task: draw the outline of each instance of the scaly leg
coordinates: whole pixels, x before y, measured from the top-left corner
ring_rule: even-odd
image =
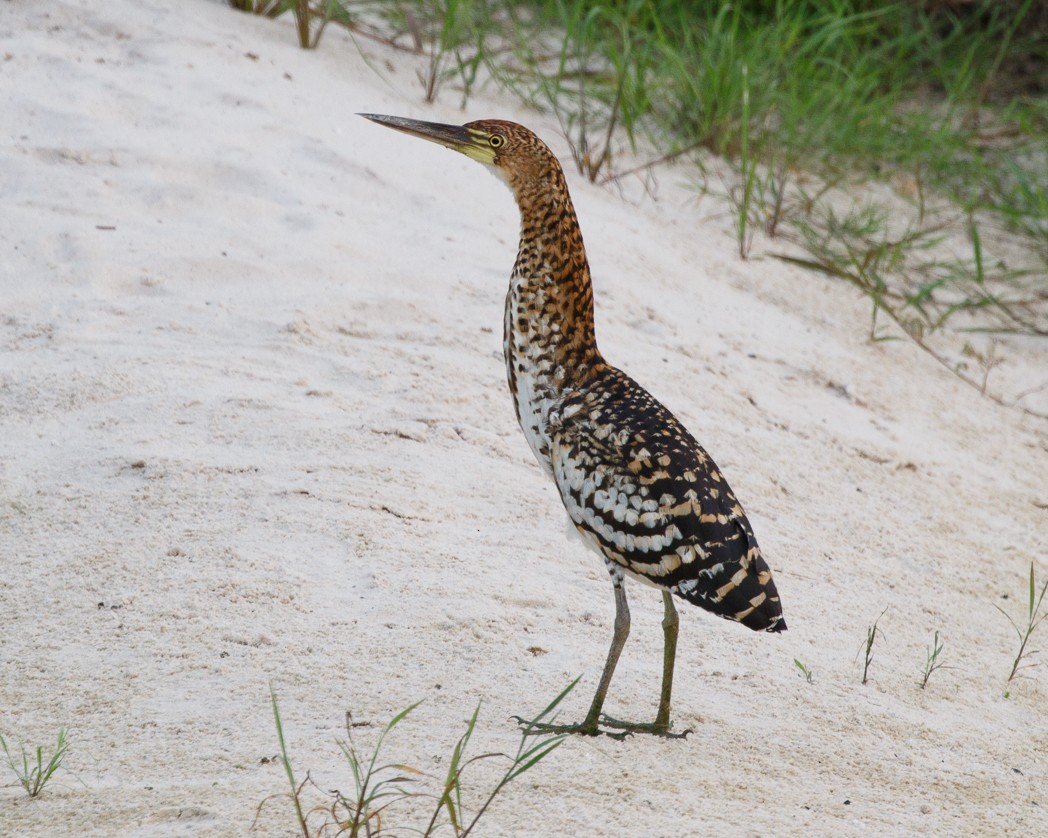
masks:
[[[602,675],[589,710],[583,722],[571,726],[528,721],[518,716],[514,718],[525,727],[525,733],[576,733],[586,735],[604,734],[619,739],[634,732],[649,733],[669,738],[685,738],[691,730],[671,734],[669,720],[674,666],[679,624],[678,615],[669,592],[664,592],[664,653],[662,682],[659,709],[654,723],[625,722],[602,715],[602,709],[616,666],[630,629],[630,614],[621,578],[613,576],[616,610],[613,637]],[[601,725],[616,729],[616,733],[601,729]]]
[[[616,607],[613,638],[598,687],[582,727],[596,732],[602,709],[617,663],[630,631],[630,614],[622,581],[615,580],[614,588]]]
[[[596,735],[607,732],[599,730],[599,722],[603,705],[619,658],[629,634],[630,626],[630,614],[621,578],[613,579],[616,607],[613,636],[601,678],[587,714],[583,722],[573,725],[562,725],[542,723],[533,723],[518,716],[514,718],[526,727],[526,733],[577,733],[587,735]],[[607,734],[617,738],[625,736],[625,732],[619,734]]]
[[[659,708],[655,722],[655,726],[665,733],[669,730],[671,697],[679,624],[679,618],[669,591],[663,591],[664,607],[664,619],[662,623],[664,631],[664,651],[663,674]]]
[[[605,716],[602,721],[605,725],[626,731],[646,732],[670,738],[684,738],[692,730],[688,729],[679,734],[669,732],[670,724],[670,712],[673,676],[679,625],[679,618],[669,591],[663,591],[664,607],[664,618],[662,624],[664,631],[664,654],[662,682],[659,707],[655,721],[651,723],[633,723],[616,720]]]

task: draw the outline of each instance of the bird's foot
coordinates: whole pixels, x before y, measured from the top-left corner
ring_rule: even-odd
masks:
[[[644,733],[671,739],[685,739],[687,735],[694,732],[690,727],[679,733],[670,730],[670,724],[666,722],[637,723],[619,720],[605,715],[601,715],[601,725],[622,731],[621,735],[626,735],[634,733]]]
[[[559,724],[539,722],[525,719],[519,716],[510,717],[521,725],[523,735],[552,734],[572,734],[590,736],[606,735],[621,742],[626,736],[631,735],[631,731],[626,730],[618,731],[603,730],[595,721],[591,722],[587,720],[576,724]]]
[[[575,724],[559,724],[530,721],[519,716],[511,717],[522,726],[524,735],[551,734],[573,734],[591,736],[605,735],[620,742],[636,733],[645,733],[672,739],[682,739],[693,732],[690,728],[680,733],[671,732],[668,725],[656,723],[635,723],[622,721],[606,716],[601,717],[600,723],[588,720]]]

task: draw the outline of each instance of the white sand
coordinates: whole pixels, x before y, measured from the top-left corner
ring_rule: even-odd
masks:
[[[13,741],[48,742],[66,725],[71,745],[65,768],[33,802],[0,770],[0,833],[6,836],[190,836],[247,834],[260,800],[285,790],[269,705],[269,684],[277,689],[296,766],[327,789],[352,783],[335,743],[347,709],[378,727],[411,702],[425,700],[390,741],[390,756],[439,774],[474,705],[484,700],[474,752],[516,748],[512,714],[536,712],[578,673],[584,676],[564,715],[584,713],[610,639],[613,597],[600,561],[564,536],[564,512],[516,426],[501,363],[501,308],[516,243],[516,210],[506,189],[467,158],[390,132],[353,115],[366,110],[453,122],[495,116],[526,121],[566,157],[554,123],[489,92],[459,112],[449,91],[442,107],[424,108],[409,59],[364,41],[376,75],[344,33],[330,28],[318,53],[298,51],[287,21],[272,24],[206,1],[0,2],[0,111],[3,120],[0,303],[0,731]],[[1030,561],[1048,579],[1048,423],[985,400],[907,342],[867,343],[868,305],[847,286],[764,259],[738,261],[729,227],[685,186],[686,170],[662,170],[658,201],[629,202],[569,174],[594,270],[602,349],[675,410],[723,467],[750,515],[779,585],[790,632],[760,636],[691,608],[683,611],[674,710],[676,726],[696,728],[687,741],[572,739],[495,801],[479,834],[495,836],[901,835],[1048,834],[1048,668],[1033,669],[1003,697],[1017,639],[994,603],[1019,618]],[[633,627],[606,710],[643,721],[655,714],[661,651],[659,593],[632,585]],[[291,806],[280,800],[265,807],[256,835],[295,835]],[[858,653],[867,627],[885,607],[870,684],[862,686]],[[1044,341],[1002,344],[1012,365],[1048,370]],[[948,666],[917,688],[928,644],[939,629]],[[488,788],[497,766],[479,765],[472,787]],[[813,685],[800,678],[794,657],[814,669]],[[1032,644],[1048,651],[1048,626]]]

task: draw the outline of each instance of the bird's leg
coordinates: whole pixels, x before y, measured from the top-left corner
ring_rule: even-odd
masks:
[[[616,608],[613,636],[601,678],[587,714],[583,722],[573,725],[562,725],[530,722],[520,717],[514,717],[526,728],[525,733],[551,732],[560,733],[577,733],[587,735],[597,735],[603,732],[599,727],[601,712],[618,660],[629,634],[630,626],[630,615],[621,577],[613,577]],[[625,732],[618,734],[607,734],[616,738],[621,738],[626,736]]]
[[[664,649],[663,672],[659,708],[654,723],[633,723],[620,721],[605,716],[602,721],[605,725],[625,731],[645,732],[671,738],[684,738],[691,730],[686,730],[680,734],[670,733],[670,710],[674,667],[679,625],[679,617],[669,591],[663,591],[664,609],[664,618],[662,624],[664,631]]]
[[[581,727],[594,733],[598,732],[598,722],[602,709],[617,663],[630,631],[630,613],[623,585],[621,579],[615,578],[614,583],[616,610],[613,637],[602,675],[588,713]]]
[[[675,658],[679,625],[679,618],[669,591],[663,591],[664,607],[664,618],[662,624],[664,631],[664,650],[663,673],[659,707],[654,726],[662,732],[668,732],[670,717],[670,709]]]

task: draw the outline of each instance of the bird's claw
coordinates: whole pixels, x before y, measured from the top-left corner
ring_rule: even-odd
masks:
[[[669,724],[651,723],[638,723],[619,720],[605,715],[601,715],[601,724],[607,727],[619,729],[626,733],[644,733],[670,739],[686,739],[687,735],[695,732],[692,728],[688,728],[681,732],[672,732],[669,728]]]
[[[670,739],[682,739],[694,731],[690,728],[680,733],[671,732],[654,723],[630,723],[603,716],[599,724],[586,724],[585,722],[577,724],[556,724],[532,721],[519,716],[510,717],[524,728],[523,735],[534,735],[542,733],[563,734],[574,734],[592,736],[603,735],[620,742],[638,733],[646,733]],[[617,729],[613,730],[604,729],[605,727]]]
[[[534,735],[542,733],[565,734],[571,733],[575,734],[595,736],[605,732],[600,730],[595,725],[591,727],[584,724],[557,724],[533,721],[519,716],[510,717],[524,728],[523,735]]]

